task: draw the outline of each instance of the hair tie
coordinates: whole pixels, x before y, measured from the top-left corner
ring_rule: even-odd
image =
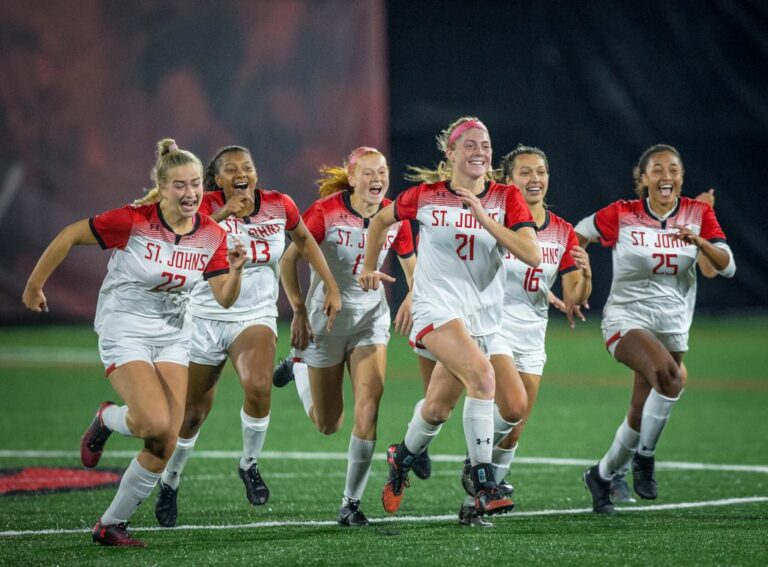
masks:
[[[179,150],[178,145],[174,142],[173,142],[168,146],[167,151],[167,153],[171,153],[170,152]]]
[[[448,141],[448,148],[466,131],[473,128],[477,128],[483,130],[488,134],[488,129],[482,122],[473,120],[468,120],[456,126],[449,136]]]
[[[363,155],[369,153],[382,153],[375,148],[366,146],[362,146],[353,150],[350,154],[347,161],[347,171],[348,175],[351,175],[354,166],[359,158]]]

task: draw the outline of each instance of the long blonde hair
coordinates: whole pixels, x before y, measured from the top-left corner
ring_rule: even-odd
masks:
[[[159,184],[166,181],[168,170],[172,168],[189,164],[194,163],[198,165],[202,172],[202,164],[199,158],[192,153],[186,150],[180,149],[173,139],[167,138],[159,141],[156,145],[156,163],[150,171],[150,178],[154,182],[154,186],[145,193],[144,197],[137,199],[133,202],[134,207],[159,202],[162,198],[159,188]]]
[[[452,176],[452,163],[446,159],[442,159],[434,169],[415,166],[407,166],[408,173],[403,177],[410,181],[420,183],[434,183],[449,180]],[[485,128],[481,121],[476,116],[462,116],[453,122],[436,136],[437,147],[440,152],[445,156],[448,150],[454,149],[457,136],[453,136],[454,132],[463,124],[469,122],[475,122]],[[490,169],[486,176],[489,179],[493,179],[493,173]]]
[[[340,191],[353,192],[353,187],[349,184],[349,179],[353,172],[357,162],[361,157],[371,154],[378,154],[384,157],[382,153],[374,147],[362,146],[357,148],[350,153],[343,166],[322,166],[319,170],[321,176],[316,182],[319,188],[318,192],[322,198]]]

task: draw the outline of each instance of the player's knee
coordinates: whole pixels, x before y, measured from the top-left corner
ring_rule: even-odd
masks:
[[[484,361],[484,364],[477,364],[471,371],[469,377],[469,382],[468,395],[471,392],[472,397],[483,399],[493,399],[495,394],[495,377],[493,369],[489,361]]]
[[[368,430],[377,423],[379,407],[378,400],[367,400],[360,403],[356,403],[355,408],[355,423],[358,429]]]
[[[316,420],[316,427],[318,431],[324,435],[332,435],[339,431],[339,430],[343,424],[343,413],[338,416],[325,415],[327,416],[315,416]]]
[[[198,432],[208,415],[210,408],[206,406],[195,405],[187,408],[183,420],[181,431],[186,434],[181,436],[188,439]]]
[[[421,409],[421,415],[424,420],[433,425],[438,425],[446,422],[449,418],[453,409],[453,405],[439,401],[426,401]]]
[[[136,436],[142,439],[147,440],[163,439],[169,436],[171,427],[171,421],[170,417],[167,413],[158,411],[159,412],[146,414],[135,421],[133,431]],[[173,436],[179,433],[174,431]]]
[[[656,375],[659,393],[665,396],[673,398],[678,397],[682,389],[682,373],[678,365],[674,361],[657,368]]]

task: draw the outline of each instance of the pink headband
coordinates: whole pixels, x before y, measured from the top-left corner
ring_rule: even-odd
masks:
[[[468,120],[458,125],[450,134],[448,140],[448,147],[450,147],[462,134],[468,130],[473,128],[477,128],[483,130],[488,134],[488,129],[482,122],[473,120]]]
[[[350,175],[357,160],[363,155],[369,153],[382,153],[374,147],[361,146],[353,150],[350,154],[347,161],[347,171]]]

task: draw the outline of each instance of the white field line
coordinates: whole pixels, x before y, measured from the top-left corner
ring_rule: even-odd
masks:
[[[0,351],[0,364],[13,364],[17,363],[30,364],[36,364],[42,366],[54,366],[58,364],[101,364],[97,349],[84,347],[76,348],[41,347],[29,346],[1,346]]]
[[[709,463],[658,461],[655,466],[660,470],[684,470],[748,472],[768,474],[768,465],[713,464]],[[338,452],[262,451],[263,459],[288,460],[347,460],[348,456],[346,452]],[[59,450],[0,450],[0,458],[79,458],[79,451]],[[585,467],[593,465],[597,460],[593,459],[551,458],[544,457],[516,457],[514,463],[519,464]],[[191,458],[208,459],[240,459],[241,451],[203,451],[195,451]],[[436,462],[463,462],[464,455],[437,454],[429,456]],[[128,458],[136,456],[137,451],[123,451],[107,451],[102,458]],[[378,460],[384,460],[386,456],[382,451],[373,457]]]
[[[312,527],[337,525],[336,521],[331,520],[321,521],[309,520],[305,521],[298,520],[294,521],[269,521],[239,524],[213,525],[183,525],[172,528],[163,528],[158,526],[146,527],[138,527],[132,526],[131,530],[135,532],[172,531],[185,531],[254,529],[276,527]],[[621,513],[662,511],[758,503],[768,502],[768,497],[760,496],[748,497],[644,506],[619,509]],[[448,515],[414,516],[395,516],[384,518],[369,518],[372,524],[385,525],[389,523],[457,522],[457,514]],[[90,528],[70,529],[20,530],[0,531],[0,537],[37,536],[90,533]],[[557,509],[517,512],[504,517],[511,519],[526,517],[587,514],[592,512],[591,508],[576,508],[574,509]]]

